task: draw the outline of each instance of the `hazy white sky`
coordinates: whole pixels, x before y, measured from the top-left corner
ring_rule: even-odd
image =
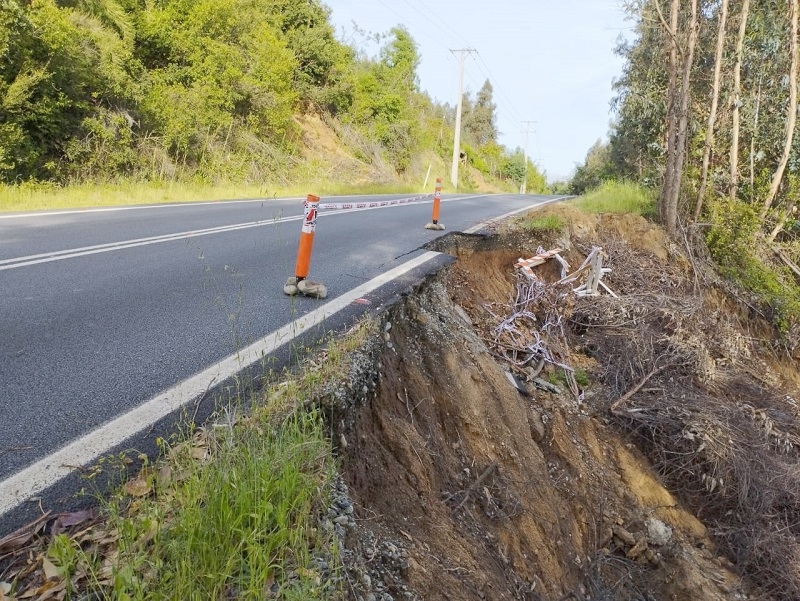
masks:
[[[582,163],[589,147],[599,138],[606,139],[611,117],[609,102],[612,97],[611,81],[621,73],[622,61],[612,53],[620,33],[630,36],[632,23],[626,20],[617,0],[323,0],[332,10],[332,20],[340,38],[358,42],[362,40],[353,30],[353,22],[367,32],[384,33],[399,23],[406,26],[419,46],[422,62],[419,69],[421,87],[437,100],[454,105],[457,100],[458,61],[449,49],[474,48],[479,54],[468,57],[465,63],[465,88],[474,94],[488,77],[494,86],[501,143],[512,148],[525,145],[522,120],[536,121],[528,148],[530,156],[547,174],[550,181],[569,176],[577,163]],[[371,46],[368,53],[374,55],[377,47]]]

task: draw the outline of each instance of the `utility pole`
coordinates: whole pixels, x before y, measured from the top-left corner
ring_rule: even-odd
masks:
[[[523,125],[525,125],[525,129],[521,133],[525,133],[524,160],[524,172],[523,181],[520,187],[520,194],[527,194],[527,178],[528,162],[527,155],[529,140],[529,134],[532,133],[531,127],[537,123],[534,121],[522,121]]]
[[[458,96],[454,137],[454,146],[451,173],[451,182],[457,190],[458,174],[458,165],[460,157],[460,140],[463,100],[463,89],[464,63],[466,55],[476,51],[467,47],[466,49],[451,50],[452,54],[460,53],[460,65],[458,89]]]

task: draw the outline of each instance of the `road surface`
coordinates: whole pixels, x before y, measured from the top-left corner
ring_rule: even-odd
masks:
[[[54,486],[78,462],[131,444],[127,436],[162,433],[178,406],[196,409],[197,398],[227,377],[218,370],[260,359],[261,367],[280,368],[289,359],[278,352],[303,326],[305,317],[332,329],[345,318],[352,320],[371,306],[353,301],[363,295],[374,307],[394,278],[429,271],[442,264],[421,247],[443,233],[467,230],[500,216],[552,200],[556,197],[464,194],[443,196],[441,216],[446,232],[423,230],[431,215],[431,195],[380,209],[320,211],[309,277],[328,285],[328,299],[290,298],[281,293],[285,278],[293,274],[303,211],[302,199],[250,200],[0,215],[0,533],[36,512],[28,500],[50,490],[48,500],[68,498],[69,488]],[[357,203],[409,199],[409,195],[326,199],[322,202]],[[248,360],[236,355],[247,348]]]

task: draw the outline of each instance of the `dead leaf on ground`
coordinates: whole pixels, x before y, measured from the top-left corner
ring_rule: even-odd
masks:
[[[2,554],[16,550],[26,545],[33,537],[34,532],[30,531],[7,536],[0,540],[0,554]]]
[[[171,484],[172,480],[172,468],[169,466],[163,466],[158,470],[157,477],[157,483],[160,488],[165,488]]]
[[[42,567],[46,580],[49,580],[57,578],[61,575],[61,570],[55,566],[52,562],[45,557],[42,557]]]
[[[140,475],[135,478],[126,482],[123,488],[126,494],[133,497],[143,497],[147,495],[151,492],[151,486],[146,477]]]
[[[32,539],[34,535],[40,531],[46,521],[49,517],[51,512],[47,512],[32,522],[5,536],[0,539],[0,554],[16,550],[24,546]]]
[[[95,517],[95,511],[92,509],[88,509],[69,513],[59,514],[51,527],[51,534],[54,536],[63,532],[68,528],[75,526]]]
[[[66,589],[67,583],[65,579],[60,580],[62,581],[48,581],[38,589],[35,591],[35,595],[39,595],[37,601],[46,601],[53,598],[62,599],[66,596]]]

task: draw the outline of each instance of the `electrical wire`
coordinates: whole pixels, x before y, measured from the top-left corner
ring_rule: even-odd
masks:
[[[512,114],[521,122],[524,121],[522,115],[515,107],[513,103],[498,84],[496,78],[492,75],[491,71],[479,52],[475,51],[480,63],[478,67],[481,71],[492,84],[494,89],[498,91],[500,96],[497,100],[504,101],[505,108],[509,109]],[[482,69],[480,65],[484,65]],[[484,74],[483,68],[485,68],[485,72]]]

